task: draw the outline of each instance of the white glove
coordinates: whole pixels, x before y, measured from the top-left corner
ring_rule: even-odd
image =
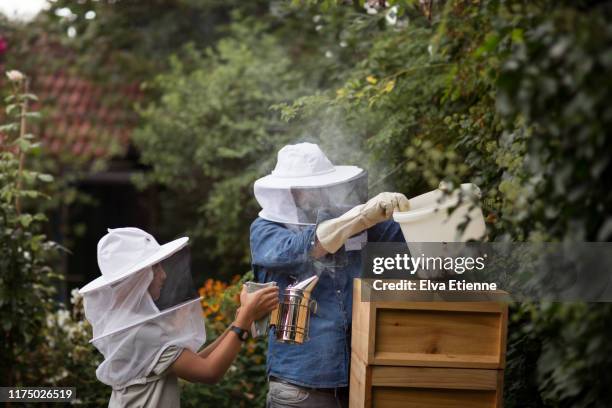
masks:
[[[401,193],[382,192],[364,204],[356,206],[339,217],[322,222],[318,225],[316,233],[318,239],[322,247],[329,253],[334,253],[338,251],[350,237],[359,233],[367,229],[380,222],[390,219],[394,211],[407,211],[410,207],[408,199]]]

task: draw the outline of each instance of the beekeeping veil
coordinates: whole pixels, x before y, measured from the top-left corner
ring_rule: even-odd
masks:
[[[98,243],[98,262],[102,275],[79,290],[84,298],[85,314],[93,329],[92,343],[104,355],[104,361],[97,367],[96,374],[99,380],[115,388],[122,388],[135,383],[143,383],[154,367],[162,352],[171,345],[196,352],[205,341],[206,334],[199,295],[193,283],[191,274],[189,250],[187,246],[188,238],[181,238],[160,246],[152,236],[139,228],[119,228],[110,230]]]
[[[337,216],[343,212],[357,205],[364,203],[367,199],[367,172],[357,166],[334,166],[331,162],[316,144],[308,143],[301,143],[293,145],[287,145],[278,152],[277,164],[271,174],[257,180],[254,185],[254,191],[255,197],[262,209],[258,216],[268,220],[285,224],[309,225],[316,224],[320,211],[326,211]]]

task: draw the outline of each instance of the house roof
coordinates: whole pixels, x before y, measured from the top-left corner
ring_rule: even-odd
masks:
[[[138,84],[118,85],[96,83],[62,70],[49,74],[42,74],[33,78],[30,90],[38,96],[39,102],[37,107],[43,114],[38,134],[47,151],[53,155],[66,156],[76,156],[86,161],[98,158],[106,158],[125,155],[130,142],[130,135],[137,122],[137,115],[134,109],[134,104],[141,99],[142,94]]]
[[[130,136],[139,119],[134,106],[143,96],[139,83],[112,82],[111,80],[93,80],[79,71],[75,51],[63,45],[57,40],[44,33],[27,45],[28,57],[14,68],[21,69],[31,79],[30,91],[38,96],[39,100],[32,108],[42,112],[42,118],[33,132],[41,140],[46,152],[57,158],[64,158],[71,162],[88,163],[96,159],[104,159],[126,155],[130,142]],[[2,72],[10,68],[2,62],[5,58],[0,58],[0,68]],[[3,72],[0,76],[0,84],[7,83]],[[18,58],[13,58],[13,66]],[[8,55],[12,52],[9,46]],[[18,50],[19,45],[13,47]],[[19,50],[15,55],[19,57]]]

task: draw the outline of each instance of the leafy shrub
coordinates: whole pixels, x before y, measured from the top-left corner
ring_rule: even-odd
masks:
[[[300,73],[290,68],[291,62],[275,37],[265,32],[258,24],[234,25],[228,37],[220,40],[214,49],[198,52],[193,47],[187,48],[182,59],[173,58],[171,71],[158,77],[156,84],[163,95],[159,101],[143,110],[142,114],[146,124],[134,136],[134,140],[142,152],[142,161],[151,166],[152,170],[143,181],[160,183],[168,189],[168,194],[162,197],[166,214],[173,220],[166,223],[177,229],[177,219],[186,223],[179,227],[188,230],[197,239],[196,244],[208,248],[200,254],[206,257],[206,267],[228,276],[236,270],[245,270],[248,263],[248,224],[243,220],[255,217],[257,210],[249,187],[259,173],[258,168],[272,158],[270,154],[287,139],[286,126],[269,111],[269,106],[291,97],[299,87]],[[182,211],[181,218],[175,215]]]
[[[96,377],[95,372],[97,367],[103,360],[102,356],[89,341],[92,337],[92,330],[84,315],[82,296],[74,289],[71,296],[71,309],[61,308],[47,315],[45,328],[41,331],[46,340],[30,355],[31,361],[37,362],[37,374],[39,378],[33,383],[41,386],[53,386],[76,387],[77,393],[77,399],[74,403],[89,406],[107,406],[110,396],[111,388],[100,382]]]
[[[611,304],[544,303],[540,305],[521,305],[513,314],[509,332],[508,369],[515,376],[506,391],[507,406],[514,407],[536,406],[589,407],[607,407],[612,396],[609,386],[611,379],[610,368],[612,364],[612,347],[607,339],[612,318]],[[534,370],[532,362],[537,363]]]
[[[37,118],[37,113],[28,111],[28,105],[37,98],[28,92],[26,76],[13,70],[8,77],[12,90],[6,98],[6,123],[0,127],[0,337],[0,361],[2,384],[8,386],[35,383],[37,369],[29,358],[29,351],[45,341],[41,333],[47,314],[52,309],[53,281],[54,275],[49,266],[50,259],[56,248],[40,231],[40,226],[46,219],[45,215],[36,211],[37,205],[45,196],[39,189],[41,184],[52,180],[51,176],[30,170],[25,160],[38,151],[39,147],[32,134],[27,133],[26,125],[33,119]]]
[[[160,94],[160,98],[141,110],[143,124],[134,135],[134,140],[141,153],[141,161],[151,167],[151,171],[139,178],[142,184],[153,183],[163,186],[161,223],[171,230],[168,236],[187,229],[194,238],[194,247],[206,250],[194,251],[194,263],[226,280],[236,271],[248,270],[250,261],[248,237],[249,225],[256,216],[259,209],[253,195],[252,184],[257,178],[273,170],[277,149],[288,143],[303,141],[321,142],[333,161],[344,164],[366,161],[368,156],[355,147],[353,135],[344,131],[342,117],[289,125],[271,108],[315,91],[318,86],[337,82],[340,68],[349,66],[351,50],[339,46],[327,55],[319,41],[326,39],[334,40],[336,33],[318,29],[317,16],[308,10],[290,9],[279,5],[270,9],[269,13],[255,18],[234,13],[232,22],[224,27],[225,36],[213,46],[200,50],[193,44],[187,46],[171,59],[171,70],[158,76],[150,86]],[[340,10],[333,16],[347,14]]]

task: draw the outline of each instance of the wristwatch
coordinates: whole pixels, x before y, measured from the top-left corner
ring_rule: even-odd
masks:
[[[238,336],[239,339],[243,342],[247,340],[249,334],[248,330],[246,330],[234,325],[233,324],[230,328],[231,331],[235,332]]]

